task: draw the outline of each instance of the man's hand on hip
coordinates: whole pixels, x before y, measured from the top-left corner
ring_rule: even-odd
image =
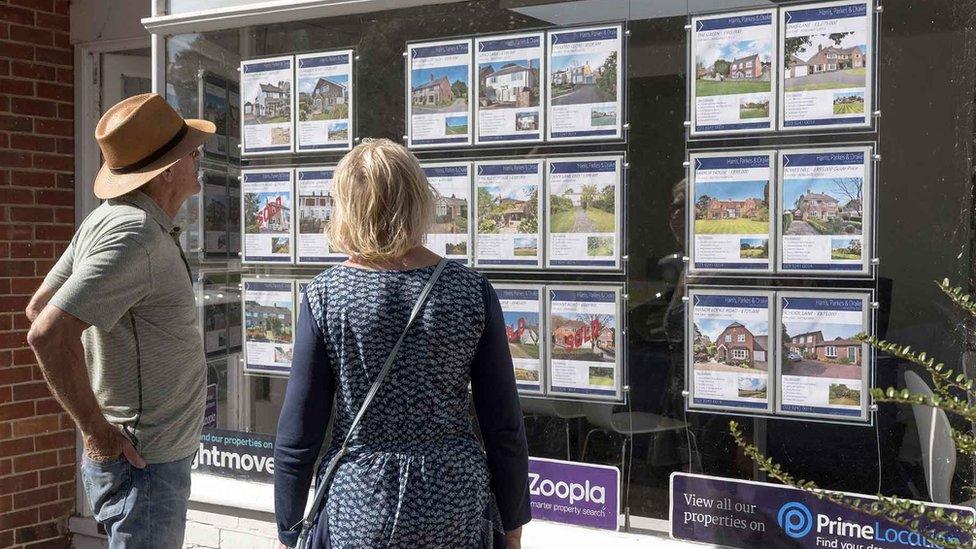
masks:
[[[130,441],[122,433],[118,428],[106,422],[105,426],[90,434],[83,434],[85,452],[88,457],[95,461],[107,461],[122,455],[135,467],[141,469],[146,467],[146,462],[138,453]]]

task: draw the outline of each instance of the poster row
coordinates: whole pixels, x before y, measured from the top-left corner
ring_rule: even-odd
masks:
[[[241,194],[240,181],[235,168],[229,171],[212,168],[206,165],[201,167],[198,174],[201,190],[187,199],[177,216],[178,224],[185,228],[180,234],[180,242],[183,249],[189,252],[202,253],[209,258],[237,257],[241,250]]]
[[[407,145],[413,148],[500,144],[621,139],[623,127],[623,88],[625,65],[623,61],[623,26],[610,25],[407,44],[406,59]]]
[[[868,421],[869,388],[872,381],[872,359],[869,347],[856,338],[857,334],[870,333],[871,294],[866,292],[759,291],[697,287],[690,289],[686,341],[688,408],[739,413],[819,418],[844,421]]]
[[[215,136],[204,143],[203,150],[205,157],[220,162],[239,159],[241,151],[240,144],[240,112],[241,98],[238,84],[207,71],[200,78],[198,86],[198,108],[197,117],[211,121],[215,124]],[[178,105],[178,100],[175,96],[167,98],[174,106]]]
[[[872,126],[875,46],[874,42],[875,0],[848,0],[784,6],[776,8],[692,17],[690,32],[690,86],[691,136],[756,132],[863,128]]]
[[[689,270],[693,273],[772,273],[791,274],[870,275],[872,266],[872,208],[874,192],[873,148],[869,146],[827,148],[704,152],[689,154],[690,183],[687,199],[689,235]]]
[[[555,395],[593,399],[621,400],[622,396],[621,324],[622,316],[621,288],[617,286],[580,286],[517,284],[494,284],[503,311],[506,335],[513,360],[516,382],[520,393],[532,395]],[[306,280],[264,279],[243,279],[244,369],[246,373],[287,375],[291,367],[293,335],[298,300],[303,299]]]
[[[622,156],[590,156],[462,162],[425,163],[421,164],[435,195],[434,215],[425,246],[442,256],[481,268],[615,270],[621,267],[622,187],[624,162]],[[243,262],[318,265],[341,262],[347,257],[330,246],[325,230],[333,215],[332,167],[302,167],[242,171],[241,211],[243,234]]]

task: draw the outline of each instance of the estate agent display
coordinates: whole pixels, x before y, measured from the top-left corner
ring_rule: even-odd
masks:
[[[547,328],[550,345],[548,352],[548,394],[555,395],[584,396],[592,398],[618,399],[620,395],[622,363],[619,352],[621,340],[620,329],[620,288],[611,286],[548,286],[548,317]]]
[[[547,81],[546,85],[547,123],[547,139],[553,141],[610,139],[622,137],[623,99],[623,29],[620,25],[549,31],[547,35]]]
[[[688,190],[689,246],[690,269],[694,272],[725,271],[771,272],[774,264],[772,246],[775,217],[770,205],[774,205],[774,151],[694,153],[690,155],[690,185]]]
[[[505,160],[480,162],[475,162],[475,187],[476,233],[475,267],[496,267],[537,268],[542,265],[542,236],[540,192],[543,186],[543,160]]]
[[[241,81],[241,111],[243,131],[242,140],[242,154],[262,154],[289,153],[294,150],[294,130],[292,106],[292,97],[294,76],[292,55],[272,58],[244,61],[240,65]]]
[[[475,43],[476,64],[479,81],[475,89],[476,133],[475,144],[493,144],[541,141],[543,137],[545,112],[542,106],[542,65],[544,58],[544,32],[485,38],[476,38]]]
[[[623,159],[618,156],[602,157],[581,157],[550,159],[547,164],[548,218],[546,267],[562,267],[596,269],[611,269],[619,267],[622,171]]]
[[[292,242],[292,216],[293,170],[289,168],[279,169],[248,170],[242,171],[242,194],[241,202],[242,228],[244,232],[242,263],[292,263],[294,249]]]
[[[218,160],[225,160],[228,153],[228,124],[229,120],[228,91],[224,80],[210,73],[205,73],[200,80],[201,89],[199,93],[200,100],[199,105],[199,117],[211,121],[215,124],[216,130],[215,136],[204,144],[204,153],[206,157]]]
[[[544,346],[542,323],[543,287],[535,285],[493,284],[502,309],[508,341],[514,367],[516,383],[520,394],[542,394],[544,386],[544,367],[542,350]]]
[[[201,216],[203,223],[202,240],[204,253],[210,255],[225,255],[228,250],[229,241],[228,224],[230,212],[228,190],[228,182],[226,174],[214,170],[202,169],[201,173],[202,193],[203,198],[202,203],[203,210]]]
[[[352,119],[354,95],[352,66],[354,53],[352,49],[299,55],[295,57],[298,92],[295,96],[295,109],[297,113],[296,152],[352,149]]]
[[[870,365],[867,346],[855,338],[859,333],[869,333],[869,294],[844,292],[826,293],[798,292],[779,292],[777,296],[780,324],[780,355],[777,414],[830,418],[867,419],[867,411]]]
[[[434,252],[449,259],[469,263],[471,250],[470,242],[471,218],[471,164],[467,161],[453,163],[422,164],[423,170],[434,193],[434,218],[425,240],[425,246]]]
[[[472,140],[470,88],[472,84],[472,43],[469,39],[412,44],[408,44],[406,73],[407,83],[407,145],[413,148],[466,145],[470,145]]]
[[[293,350],[294,302],[294,282],[289,280],[253,279],[243,279],[243,311],[245,363],[244,370],[249,373],[286,374],[290,368]]]
[[[780,31],[783,65],[779,75],[783,97],[780,108],[781,130],[861,127],[870,126],[873,107],[872,91],[874,2],[869,0],[796,5],[780,8]]]
[[[784,272],[806,273],[865,274],[870,273],[872,184],[871,147],[851,147],[847,148],[793,150],[781,152],[779,163],[781,229],[782,233],[779,257],[779,269]]]
[[[298,218],[296,222],[296,264],[319,265],[344,261],[347,257],[342,253],[330,248],[326,230],[333,213],[333,199],[331,194],[333,167],[296,168],[296,197]]]
[[[691,135],[724,134],[766,131],[776,129],[776,58],[776,10],[759,10],[710,16],[692,17],[690,42],[692,67],[690,110],[691,118]]]
[[[774,340],[770,338],[773,321],[773,296],[771,292],[748,290],[694,288],[689,291],[689,343],[686,351],[691,368],[688,374],[689,408],[722,409],[742,409],[764,412],[771,411],[773,402],[769,388],[772,360],[775,355]]]

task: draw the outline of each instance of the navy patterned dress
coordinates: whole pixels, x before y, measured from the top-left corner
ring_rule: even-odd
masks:
[[[492,528],[510,530],[530,521],[527,475],[527,446],[501,308],[493,289],[483,276],[454,262],[445,268],[404,342],[393,365],[356,432],[347,455],[339,465],[313,536],[315,547],[354,548],[470,548],[491,546]],[[366,394],[405,325],[412,307],[435,267],[398,271],[372,271],[340,265],[322,273],[307,286],[296,329],[293,364],[278,427],[275,451],[275,507],[280,541],[291,547],[299,532],[288,530],[302,519],[314,466],[331,416],[335,414],[334,436],[322,464],[337,452]],[[472,395],[484,445],[475,436],[469,416]]]

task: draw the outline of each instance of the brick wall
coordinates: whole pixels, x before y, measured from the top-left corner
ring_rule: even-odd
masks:
[[[74,219],[73,160],[73,55],[69,40],[68,0],[0,0],[0,547],[63,547],[67,545],[66,520],[75,506],[75,436],[70,421],[50,395],[26,341],[28,324],[23,311],[29,298],[72,236]]]

